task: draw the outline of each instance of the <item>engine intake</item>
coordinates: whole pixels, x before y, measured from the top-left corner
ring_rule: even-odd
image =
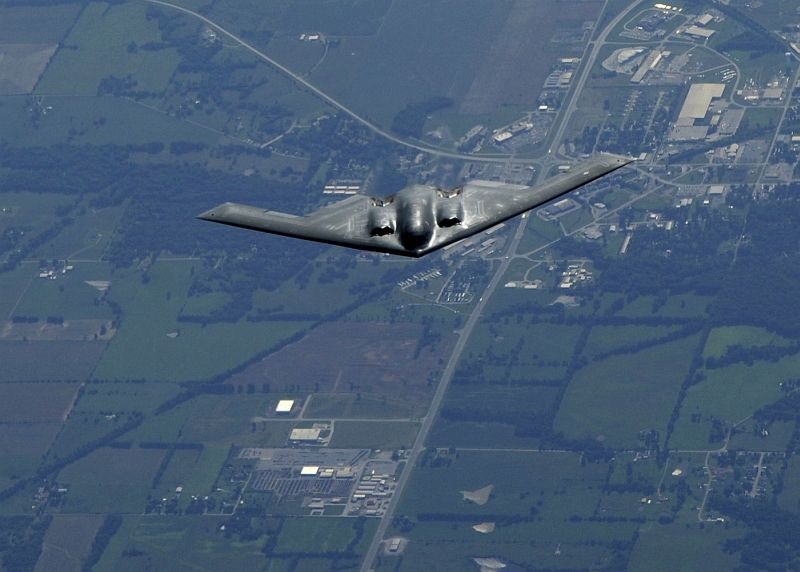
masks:
[[[437,203],[436,212],[436,221],[438,226],[445,228],[461,224],[464,219],[464,211],[463,206],[460,201],[448,200],[440,201]]]
[[[369,215],[369,227],[371,236],[384,236],[394,234],[396,227],[395,219],[392,212],[388,210],[384,210],[383,207],[373,207]]]

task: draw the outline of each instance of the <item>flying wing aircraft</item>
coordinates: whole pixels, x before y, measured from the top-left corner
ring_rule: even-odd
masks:
[[[441,190],[431,186],[413,185],[383,199],[354,196],[303,216],[297,216],[234,203],[225,203],[199,215],[200,219],[264,232],[364,250],[414,257],[420,257],[455,242],[475,234],[554,199],[628,164],[632,159],[614,155],[602,154],[572,167],[569,171],[533,187],[478,180],[474,180],[452,190]]]

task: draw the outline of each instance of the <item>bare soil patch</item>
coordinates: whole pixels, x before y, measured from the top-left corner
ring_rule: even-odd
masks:
[[[468,500],[482,506],[486,504],[495,485],[490,485],[474,491],[460,491],[464,500]]]
[[[83,561],[89,555],[94,538],[104,519],[104,515],[55,515],[48,529],[43,542],[42,552],[35,568],[35,572],[79,572],[82,568]]]
[[[75,382],[54,382],[52,383],[0,383],[0,423],[26,423],[59,422],[65,420],[71,408],[80,385]]]
[[[253,383],[259,387],[264,383],[270,383],[272,390],[283,391],[293,389],[302,392],[362,393],[366,395],[401,398],[415,404],[427,404],[439,379],[436,374],[442,370],[455,342],[455,336],[447,336],[431,346],[425,347],[415,356],[423,331],[421,324],[400,324],[337,322],[318,327],[301,340],[284,348],[235,376],[229,381],[234,384]]]
[[[14,95],[31,93],[58,46],[54,45],[28,44],[0,44],[0,95]]]

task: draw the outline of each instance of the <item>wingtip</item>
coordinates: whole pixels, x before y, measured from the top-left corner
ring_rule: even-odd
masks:
[[[196,216],[195,218],[208,221],[216,221],[220,219],[228,209],[226,208],[232,203],[224,203],[217,206]]]

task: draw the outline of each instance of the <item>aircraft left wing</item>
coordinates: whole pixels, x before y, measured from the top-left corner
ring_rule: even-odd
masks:
[[[225,203],[197,216],[201,219],[253,230],[341,246],[366,250],[399,254],[409,256],[409,252],[401,246],[395,235],[371,236],[367,231],[369,210],[373,199],[358,194],[303,216],[298,216],[251,206],[234,203]]]

